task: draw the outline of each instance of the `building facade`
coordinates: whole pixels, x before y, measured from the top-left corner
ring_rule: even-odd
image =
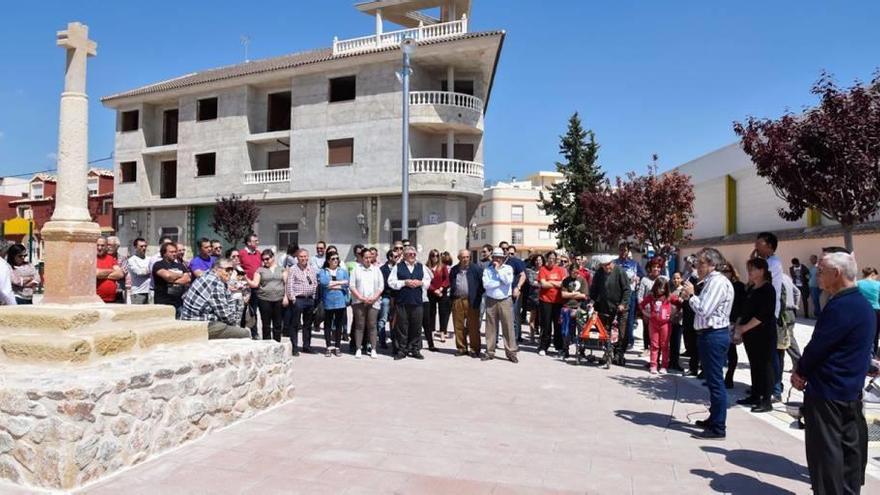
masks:
[[[484,189],[483,198],[473,216],[471,223],[470,250],[477,251],[484,243],[496,246],[503,240],[515,245],[519,254],[524,256],[531,252],[543,253],[557,248],[557,235],[548,229],[553,220],[552,216],[546,214],[540,206],[540,195],[547,192],[548,187],[561,180],[564,176],[559,172],[542,171],[529,176],[526,180],[501,182]]]
[[[466,244],[467,224],[483,193],[483,121],[505,32],[469,32],[470,0],[383,0],[357,4],[358,9],[376,19],[376,33],[350,40],[333,39],[333,47],[204,71],[108,96],[101,101],[118,112],[115,150],[118,192],[115,203],[122,242],[141,236],[153,244],[166,235],[191,245],[197,238],[217,236],[209,226],[216,198],[236,194],[256,201],[261,211],[255,230],[263,246],[283,250],[291,243],[311,249],[319,239],[337,245],[344,256],[350,255],[350,246],[359,243],[386,249],[394,240],[409,236],[424,252],[431,248],[456,249]],[[401,42],[406,37],[418,41],[412,60],[409,139],[410,205],[407,236],[401,229],[402,88],[397,75],[401,67]],[[403,30],[384,32],[385,21],[402,24]],[[439,19],[423,12],[440,6]]]

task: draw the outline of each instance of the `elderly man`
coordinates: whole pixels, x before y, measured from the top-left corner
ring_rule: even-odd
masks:
[[[459,263],[450,270],[453,327],[455,332],[456,356],[465,356],[478,357],[480,352],[480,307],[483,297],[482,272],[478,265],[471,262],[471,255],[469,250],[463,248],[458,255]]]
[[[862,406],[862,390],[870,362],[876,317],[870,304],[858,291],[855,281],[858,269],[853,255],[843,252],[825,253],[818,266],[817,274],[820,288],[831,297],[822,309],[810,340],[791,378],[791,386],[804,391],[805,448],[813,492],[817,494],[858,493],[864,483],[867,458],[867,428]]]
[[[183,298],[183,304],[181,314],[181,319],[191,321],[208,321],[208,339],[247,338],[251,337],[249,330],[238,326],[242,309],[242,298],[235,298],[229,285],[229,280],[235,270],[231,261],[225,257],[217,260],[212,269],[205,273],[194,282]]]
[[[404,249],[404,259],[391,270],[388,279],[388,284],[393,290],[399,290],[396,303],[397,313],[397,323],[395,331],[396,349],[395,360],[399,360],[408,356],[418,359],[425,359],[420,351],[421,345],[421,331],[423,316],[423,303],[427,301],[427,288],[430,284],[432,276],[430,270],[416,260],[417,249],[407,245]]]
[[[482,284],[485,291],[486,311],[486,353],[481,359],[485,361],[494,359],[499,323],[504,342],[506,356],[513,363],[518,363],[517,353],[518,348],[512,322],[513,317],[512,288],[514,281],[514,271],[512,267],[505,263],[507,255],[504,249],[500,247],[494,249],[491,256],[493,261],[483,270],[482,279]]]
[[[306,249],[299,249],[296,254],[297,262],[287,270],[286,279],[286,289],[283,304],[288,307],[285,316],[285,325],[287,333],[291,340],[293,354],[298,357],[297,342],[298,333],[302,330],[302,350],[308,354],[313,353],[310,345],[316,304],[315,298],[318,286],[317,275],[310,261],[309,254]]]
[[[97,283],[96,281],[96,294],[106,303],[112,303],[117,302],[117,293],[118,281],[124,278],[124,274],[115,257],[108,253],[108,246],[107,239],[100,236],[96,242],[97,255],[96,270]]]
[[[147,243],[145,239],[139,237],[134,240],[132,245],[134,254],[128,258],[127,263],[131,281],[130,299],[132,304],[149,304],[150,284],[151,280],[150,273],[149,261],[146,256],[147,247]]]
[[[600,255],[596,257],[599,266],[590,286],[590,299],[594,301],[595,307],[603,324],[609,331],[612,327],[615,317],[619,318],[618,323],[618,342],[615,351],[614,363],[621,366],[625,365],[625,356],[626,346],[624,336],[629,302],[631,298],[631,280],[623,266],[616,264],[613,255]]]
[[[699,420],[695,423],[705,430],[692,436],[697,438],[710,439],[724,439],[726,434],[727,394],[724,382],[723,368],[726,362],[730,342],[729,325],[729,318],[734,298],[734,290],[731,282],[717,270],[725,261],[719,251],[713,248],[704,248],[696,254],[696,266],[699,282],[703,287],[699,295],[695,295],[695,285],[690,281],[685,282],[682,291],[682,297],[694,312],[694,326],[698,340],[697,344],[710,396],[710,416],[705,420]]]

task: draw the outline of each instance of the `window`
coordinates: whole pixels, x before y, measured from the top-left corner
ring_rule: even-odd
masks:
[[[136,182],[137,178],[137,162],[120,162],[121,178],[121,182],[124,183]]]
[[[104,199],[102,202],[100,213],[106,215],[107,215],[112,213],[113,201],[112,199]]]
[[[162,144],[165,145],[176,144],[178,141],[178,130],[179,114],[178,109],[173,109],[171,110],[167,110],[163,112],[163,135]]]
[[[196,161],[197,175],[198,177],[215,175],[216,169],[216,153],[205,153],[203,154],[199,154],[195,156]]]
[[[521,246],[524,242],[524,234],[523,229],[512,229],[511,234],[511,243],[517,246]]]
[[[401,230],[401,220],[392,220],[391,223],[392,243],[402,240],[407,237],[403,236]],[[417,234],[418,220],[409,220],[409,239],[412,246],[417,246]]]
[[[454,93],[460,93],[474,96],[474,81],[470,80],[456,80],[454,83]],[[448,91],[448,80],[441,80],[441,91]]]
[[[480,216],[482,217],[486,217],[486,207],[484,204],[480,209]]]
[[[171,239],[171,241],[176,243],[179,242],[179,227],[161,227],[159,234],[159,239],[167,238]]]
[[[289,150],[280,150],[278,151],[272,151],[268,152],[267,161],[267,169],[271,170],[278,169],[285,169],[290,168],[290,154]]]
[[[356,96],[356,76],[348,76],[344,77],[333,78],[329,79],[329,102],[336,102],[354,100]]]
[[[454,146],[454,159],[468,161],[473,161],[475,155],[474,148],[474,144],[470,143],[456,143]],[[441,158],[448,158],[447,147],[447,143],[441,143]]]
[[[486,234],[486,229],[481,229],[480,240],[485,240],[486,238],[487,232]]]
[[[353,163],[353,156],[354,138],[345,138],[347,139],[328,140],[328,165],[348,165]]]
[[[17,217],[27,219],[33,219],[33,214],[32,209],[28,206],[20,206],[16,208],[17,212]]]
[[[44,188],[44,184],[41,182],[36,182],[31,184],[30,188],[31,190],[31,199],[43,199]]]
[[[287,91],[268,95],[268,101],[267,130],[270,131],[290,130],[291,126],[291,92]]]
[[[520,222],[520,223],[524,221],[524,209],[522,205],[512,205],[511,210],[511,221],[514,222]]]
[[[547,229],[542,229],[538,231],[538,236],[540,240],[550,240],[550,233]]]
[[[129,111],[122,112],[121,117],[121,131],[124,132],[136,131],[139,127],[139,110],[133,110]]]
[[[278,239],[277,244],[277,252],[281,253],[286,251],[288,247],[292,245],[296,246],[299,244],[298,239],[298,223],[285,223],[283,224],[277,224]]]
[[[99,192],[99,181],[98,177],[89,177],[87,182],[88,192],[88,196],[96,196]]]
[[[212,98],[200,99],[197,103],[197,121],[216,120],[218,116],[218,100],[217,96]]]

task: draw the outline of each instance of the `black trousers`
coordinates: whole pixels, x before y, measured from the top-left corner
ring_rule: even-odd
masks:
[[[302,330],[302,348],[306,351],[310,350],[313,323],[315,318],[315,299],[303,297],[297,298],[290,302],[288,309],[285,315],[286,319],[285,324],[288,335],[291,340],[293,350],[297,349],[297,340],[299,331]]]
[[[622,313],[618,313],[618,341],[614,350],[616,357],[623,358],[629,346],[629,336],[627,329],[630,315],[629,306],[627,306]],[[609,325],[608,330],[610,331],[611,327]]]
[[[431,301],[429,298],[429,301],[423,303],[422,319],[423,320],[421,325],[424,331],[425,338],[430,349],[434,349],[433,333],[436,328],[436,320],[438,305],[438,301]],[[419,341],[419,348],[421,348],[421,338]]]
[[[683,331],[685,346],[686,351],[689,357],[689,361],[688,366],[690,373],[695,374],[699,371],[700,365],[698,342],[696,331],[691,323],[690,325],[685,325]]]
[[[865,480],[865,471],[867,460],[867,426],[862,409],[862,401],[843,401],[827,400],[805,393],[804,402],[805,443],[807,461],[813,492],[818,495],[833,494],[858,494]]]
[[[563,342],[560,324],[560,320],[561,304],[553,303],[548,303],[541,300],[540,323],[541,330],[539,350],[549,351],[552,336],[553,343],[556,350],[563,350]]]
[[[268,301],[260,299],[258,303],[262,326],[262,336],[263,340],[268,340],[273,339],[279,343],[281,340],[283,318],[282,311],[282,301]]]
[[[669,369],[674,370],[681,370],[680,359],[680,352],[682,336],[682,325],[680,324],[673,323],[671,327],[670,338],[670,352]]]
[[[725,382],[728,384],[732,384],[733,382],[734,373],[737,367],[738,363],[738,359],[737,346],[731,341],[730,345],[728,349],[727,366],[727,370],[725,378]]]
[[[344,326],[347,321],[347,316],[346,307],[335,309],[324,309],[324,328],[325,344],[327,348],[334,347],[339,348],[341,344],[341,338]]]
[[[421,335],[423,320],[423,306],[419,304],[414,305],[400,304],[397,307],[397,324],[395,328],[395,338],[397,351],[401,353],[413,353],[419,351],[421,346]]]
[[[750,395],[762,404],[770,404],[773,391],[774,378],[773,361],[773,355],[776,345],[776,335],[765,335],[765,329],[758,327],[745,334],[743,340],[749,361],[752,383]]]

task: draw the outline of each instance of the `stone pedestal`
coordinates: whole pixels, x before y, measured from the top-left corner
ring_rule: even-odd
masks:
[[[46,282],[46,290],[42,303],[65,304],[102,303],[95,291],[96,281],[96,242],[101,233],[99,225],[92,222],[66,221],[49,221],[41,228],[41,235],[44,240],[44,251]],[[76,276],[66,276],[66,274],[76,274]]]

